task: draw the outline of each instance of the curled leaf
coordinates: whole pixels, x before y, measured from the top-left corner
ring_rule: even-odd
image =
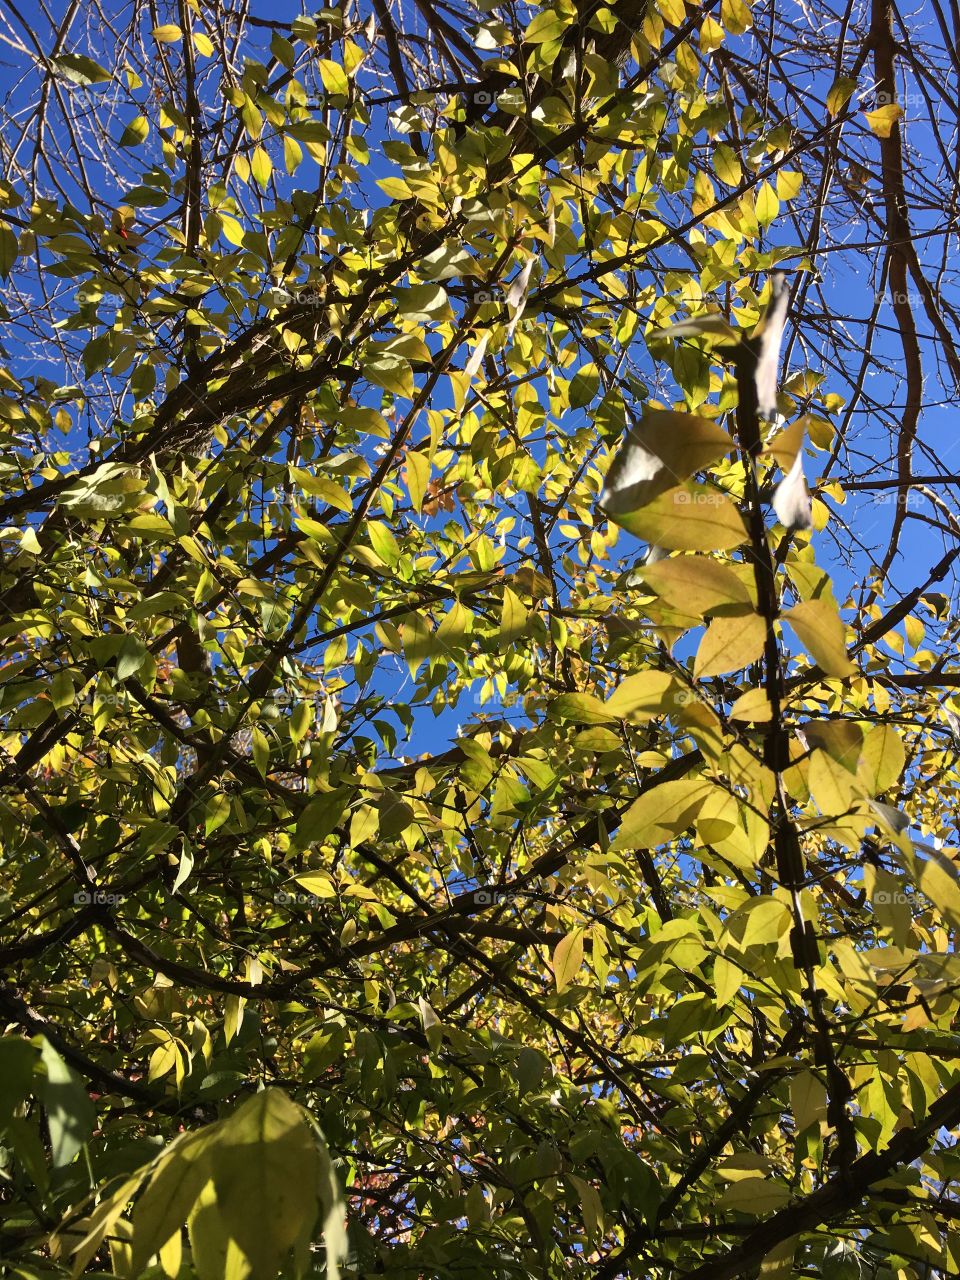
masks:
[[[511,339],[526,303],[534,260],[531,256],[524,265],[507,290],[506,299],[510,313],[510,319],[506,333],[506,342]]]
[[[775,490],[772,501],[773,508],[778,520],[788,529],[810,529],[812,525],[812,503],[803,472],[802,452],[798,452],[791,467]]]
[[[758,413],[763,418],[772,420],[777,412],[777,376],[782,339],[790,298],[790,290],[784,273],[778,272],[773,275],[771,282],[771,298],[759,335],[755,333],[754,337],[759,336],[755,380]]]
[[[480,337],[475,348],[468,358],[463,370],[464,375],[469,382],[478,371],[485,354],[490,335],[489,331],[485,331]]]

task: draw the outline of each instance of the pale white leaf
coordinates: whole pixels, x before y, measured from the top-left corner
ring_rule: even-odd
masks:
[[[755,381],[758,413],[762,418],[772,419],[777,412],[777,377],[782,339],[790,298],[790,290],[783,272],[774,273],[771,284],[771,299],[767,309],[762,330],[759,336],[758,355],[755,373]]]
[[[797,454],[792,466],[775,490],[772,501],[773,508],[778,520],[788,529],[808,529],[812,527],[812,503],[803,472],[802,449]]]

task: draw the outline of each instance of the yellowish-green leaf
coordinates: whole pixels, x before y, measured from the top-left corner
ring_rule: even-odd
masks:
[[[696,556],[681,556],[660,561],[643,567],[641,572],[645,583],[666,603],[681,612],[701,617],[710,610],[729,606],[750,608],[751,600],[748,589],[734,571],[712,559]]]
[[[689,483],[661,494],[639,510],[610,516],[614,522],[639,538],[668,550],[701,551],[729,550],[746,541],[747,532],[738,510],[724,494],[703,485]]]
[[[548,712],[551,719],[561,720],[590,725],[608,723],[619,717],[596,696],[584,693],[571,693],[560,695],[550,704]]]
[[[841,678],[853,674],[856,668],[847,655],[844,627],[838,611],[833,602],[823,597],[803,601],[784,613],[783,617],[791,626],[810,655],[826,675]]]
[[[615,517],[623,513],[634,512],[690,476],[714,463],[731,450],[732,442],[727,433],[711,420],[694,415],[664,410],[647,410],[640,424],[628,432],[610,466],[600,501],[608,513]]]
[[[718,144],[713,151],[713,163],[714,171],[719,179],[726,185],[732,187],[738,186],[742,180],[743,174],[741,165],[734,151],[728,146],[724,144]]]
[[[878,796],[898,784],[905,765],[905,752],[902,740],[896,726],[888,724],[875,724],[866,729],[857,768],[858,775],[871,796]]]
[[[763,182],[756,195],[755,206],[757,221],[761,227],[769,226],[775,219],[779,213],[779,201],[775,191],[769,182]]]
[[[292,176],[295,172],[302,160],[302,149],[297,141],[289,135],[284,135],[284,164],[287,174]]]
[[[584,957],[583,930],[576,928],[559,942],[554,951],[552,961],[555,982],[558,993],[563,991],[573,982],[582,966]]]
[[[501,650],[514,644],[518,638],[526,632],[528,619],[528,612],[524,604],[519,598],[509,587],[504,587],[503,599],[500,620],[499,643]]]
[[[715,783],[699,775],[664,782],[643,793],[625,813],[612,848],[616,850],[654,847],[674,837],[691,825],[708,797],[715,788]]]
[[[163,24],[152,29],[151,33],[156,41],[165,44],[170,44],[179,42],[182,38],[182,30],[177,24]]]
[[[265,148],[258,145],[254,150],[250,162],[251,173],[258,185],[262,188],[266,188],[272,173],[272,162]]]
[[[710,622],[698,648],[694,663],[694,674],[698,679],[740,670],[759,659],[763,652],[766,635],[766,624],[759,615],[752,613],[746,616],[718,617]]]
[[[840,76],[833,84],[828,92],[826,100],[827,110],[831,116],[837,115],[843,108],[849,100],[857,87],[857,81],[849,77]]]
[[[349,92],[349,81],[345,69],[334,61],[327,59],[319,59],[317,65],[325,91],[331,95],[347,96]]]
[[[413,508],[417,513],[421,511],[430,476],[431,468],[430,462],[426,455],[419,451],[414,450],[407,453],[405,459],[404,475]]]

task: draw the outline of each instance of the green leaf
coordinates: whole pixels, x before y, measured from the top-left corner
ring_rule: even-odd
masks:
[[[146,659],[148,654],[146,647],[136,636],[128,634],[124,636],[117,654],[116,669],[117,680],[121,683],[138,672]]]
[[[38,1058],[36,1046],[27,1039],[12,1035],[0,1037],[0,1129],[4,1125],[26,1096],[30,1088]]]
[[[348,788],[339,788],[315,796],[307,805],[301,814],[296,826],[296,843],[298,848],[305,848],[312,844],[321,842],[337,827],[346,809],[351,794]]]
[[[231,812],[231,801],[230,796],[222,792],[218,792],[211,797],[205,806],[205,836],[209,837],[227,821]]]
[[[57,73],[69,82],[82,87],[109,82],[113,78],[110,72],[85,55],[72,54],[63,54],[51,59],[51,64]]]
[[[279,1089],[267,1089],[244,1102],[220,1128],[210,1152],[218,1212],[228,1237],[236,1242],[248,1261],[254,1277],[276,1275],[288,1250],[305,1236],[309,1239],[320,1208],[320,1162],[316,1141],[300,1109]]]
[[[18,238],[7,222],[0,221],[0,277],[7,279],[16,260],[18,250]]]
[[[95,1123],[96,1113],[87,1093],[76,1076],[46,1038],[40,1040],[40,1059],[47,1072],[40,1085],[40,1093],[47,1115],[53,1165],[58,1168],[69,1164],[90,1137]]]
[[[568,21],[559,13],[553,10],[547,10],[537,15],[529,25],[524,34],[524,39],[527,44],[541,44],[561,39],[568,26]]]

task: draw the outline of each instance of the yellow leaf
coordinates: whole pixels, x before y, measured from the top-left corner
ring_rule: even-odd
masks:
[[[604,705],[607,712],[618,719],[645,720],[664,714],[672,708],[675,694],[683,691],[678,681],[670,673],[653,670],[647,670],[630,676],[620,683]]]
[[[762,655],[766,636],[766,623],[758,614],[752,614],[745,617],[718,617],[711,622],[702,639],[694,661],[694,675],[699,678],[740,670],[755,661]]]
[[[803,446],[804,436],[804,424],[803,419],[799,418],[779,432],[765,449],[764,453],[775,458],[785,473],[789,471]]]
[[[161,43],[170,44],[178,42],[182,37],[182,32],[180,27],[175,24],[163,24],[152,29],[152,34],[155,40]]]
[[[288,135],[284,137],[284,161],[285,169],[288,175],[293,175],[302,160],[302,149],[297,141]]]
[[[214,47],[211,41],[207,35],[201,32],[193,32],[192,39],[195,49],[203,56],[208,57],[212,55]]]
[[[882,106],[872,111],[865,112],[865,118],[871,130],[878,138],[885,139],[889,137],[894,127],[903,115],[903,109],[899,104],[891,103]]]
[[[855,778],[844,766],[820,748],[813,750],[809,763],[808,782],[811,794],[822,814],[826,817],[834,818],[846,813],[851,807],[855,793],[860,791]]]
[[[812,1071],[804,1069],[791,1076],[790,1085],[790,1101],[795,1120],[797,1135],[801,1134],[809,1127],[827,1118],[827,1095],[825,1087]]]
[[[841,678],[852,674],[857,670],[847,655],[844,627],[836,606],[824,597],[802,602],[784,613],[783,617],[791,626],[810,655],[826,675]]]
[[[736,699],[729,713],[729,718],[754,723],[762,723],[769,722],[772,717],[772,708],[764,688],[755,688],[747,691]]]
[[[723,1008],[733,1000],[745,980],[745,975],[741,969],[731,961],[719,955],[714,963],[713,983],[716,1002],[718,1009]]]
[[[728,145],[720,144],[714,148],[713,157],[713,167],[718,178],[727,186],[734,187],[739,185],[743,177],[742,168],[734,151]]]
[[[555,982],[558,993],[566,989],[576,977],[582,965],[584,957],[583,938],[583,931],[578,928],[563,938],[554,950],[552,962]]]
[[[302,886],[307,893],[322,898],[335,898],[337,894],[335,886],[327,873],[317,871],[295,877],[296,883]],[[353,833],[353,828],[351,824],[351,837]]]

